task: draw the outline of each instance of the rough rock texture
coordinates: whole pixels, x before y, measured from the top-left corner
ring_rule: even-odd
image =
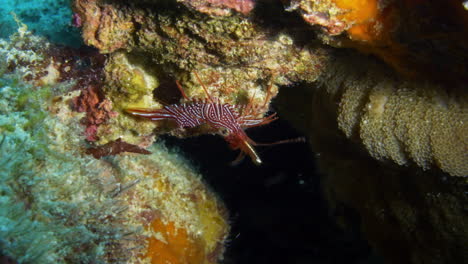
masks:
[[[431,263],[460,262],[464,259],[458,249],[467,244],[464,205],[466,201],[466,177],[468,173],[467,136],[466,47],[466,15],[452,1],[444,8],[430,1],[291,1],[286,7],[287,13],[281,3],[256,3],[254,9],[246,14],[235,10],[229,14],[220,14],[210,1],[197,1],[198,6],[189,5],[186,1],[135,1],[130,4],[120,1],[76,0],[74,7],[83,22],[83,37],[85,42],[96,47],[110,58],[106,67],[106,94],[120,113],[127,107],[159,108],[165,103],[180,103],[175,87],[166,85],[179,79],[186,94],[192,98],[207,98],[195,76],[197,72],[212,96],[231,104],[244,104],[250,101],[255,105],[262,105],[265,100],[267,87],[272,84],[272,96],[280,90],[281,112],[305,131],[317,151],[326,178],[324,187],[332,205],[339,209],[342,204],[357,211],[365,233],[376,249],[391,262]],[[197,135],[209,130],[175,132],[171,124],[134,120],[122,114],[106,127],[107,141],[114,140],[121,135],[135,144],[151,143],[153,134],[170,132],[184,136]],[[323,44],[352,48],[377,55],[381,61],[344,49],[337,51]],[[316,38],[309,24],[326,27]],[[300,13],[308,24],[301,24],[296,20]],[[454,30],[444,34],[445,25]],[[441,19],[447,23],[434,23]]]
[[[238,12],[245,15],[249,14],[253,9],[255,4],[255,0],[199,0],[201,1],[195,0],[196,1],[190,0],[179,0],[179,2],[184,3],[184,5],[188,6],[202,13],[219,16],[223,16],[232,15],[233,11]]]
[[[112,53],[106,67],[107,95],[116,105],[116,110],[121,111],[126,107],[158,108],[166,101],[175,100],[163,92],[157,93],[162,79],[179,80],[190,98],[207,98],[193,74],[197,71],[204,84],[208,87],[210,95],[230,104],[246,104],[250,99],[254,105],[261,105],[266,95],[265,90],[271,83],[273,96],[277,91],[277,85],[286,85],[299,82],[314,82],[319,74],[324,72],[323,83],[349,82],[343,75],[355,75],[366,69],[351,68],[344,73],[333,70],[341,65],[340,57],[331,67],[324,69],[325,59],[334,60],[322,48],[314,46],[298,46],[293,37],[282,28],[269,31],[263,29],[252,20],[238,16],[209,16],[193,12],[175,3],[163,5],[155,3],[152,9],[138,1],[133,4],[123,4],[118,1],[76,1],[75,8],[83,20],[83,36],[86,43],[96,46],[101,52]],[[361,143],[366,146],[370,155],[379,160],[389,159],[403,166],[413,162],[425,170],[435,165],[451,175],[467,176],[466,136],[466,95],[460,85],[454,82],[456,88],[447,90],[445,83],[439,85],[430,81],[398,80],[384,72],[376,76],[366,75],[362,83],[350,84],[339,92],[344,94],[341,110],[337,114],[338,127],[349,137],[358,137],[354,134],[359,122]],[[99,143],[105,143],[123,136],[130,142],[140,144],[151,138],[151,130],[158,126],[160,132],[167,132],[167,123],[152,124],[133,119],[121,114],[117,122],[112,122],[97,133],[106,135]],[[365,104],[369,107],[367,112],[357,114],[355,108]],[[361,101],[362,96],[370,96],[370,102]],[[422,119],[430,121],[433,126],[420,123]],[[139,142],[135,135],[143,135],[143,141]],[[375,82],[380,82],[376,87],[370,87]],[[298,8],[304,5],[296,2]],[[329,91],[333,95],[338,92]],[[135,121],[143,125],[137,126]]]
[[[45,37],[51,42],[62,44],[75,47],[79,47],[82,43],[80,36],[79,31],[71,25],[70,20],[72,13],[70,6],[71,0],[44,0],[40,1],[30,0],[8,0],[1,3],[0,8],[0,38],[7,38],[16,31],[18,26],[16,18],[27,24],[31,31],[33,31],[39,36]]]
[[[96,47],[103,53],[111,53],[106,68],[107,93],[116,106],[116,110],[122,111],[127,107],[150,108],[161,108],[161,103],[177,102],[178,93],[167,94],[168,88],[162,92],[157,87],[162,86],[161,90],[169,83],[174,92],[178,89],[174,86],[175,80],[180,81],[188,97],[201,99],[208,98],[194,74],[198,74],[208,89],[211,96],[225,103],[245,105],[250,102],[254,105],[267,106],[269,102],[265,102],[269,92],[271,97],[277,93],[278,85],[287,85],[300,80],[314,81],[325,54],[324,50],[318,49],[311,51],[311,46],[296,46],[292,36],[275,30],[270,33],[249,20],[238,16],[209,16],[191,11],[184,6],[171,2],[163,4],[156,1],[153,5],[144,1],[135,1],[131,4],[125,4],[120,1],[76,1],[74,6],[77,13],[83,20],[83,37],[85,42]],[[151,129],[162,125],[160,132],[167,132],[167,124],[152,124],[121,115],[118,121],[104,128],[97,135],[106,134],[100,144],[123,136],[129,142],[140,144],[134,135],[143,135],[146,141],[150,136]],[[259,113],[260,117],[268,108],[264,107]]]
[[[132,154],[124,151],[117,156],[107,156],[98,160],[85,153],[88,146],[81,121],[87,114],[78,112],[73,103],[82,91],[72,89],[79,79],[71,79],[65,82],[58,81],[64,76],[57,70],[58,78],[44,86],[28,76],[41,76],[45,70],[41,66],[54,59],[46,54],[51,45],[40,38],[32,37],[31,32],[21,30],[8,41],[0,41],[0,65],[5,66],[0,79],[0,164],[2,168],[0,174],[0,256],[21,263],[157,263],[217,263],[223,256],[225,240],[229,230],[226,211],[223,205],[202,181],[201,177],[183,157],[160,144],[152,146],[150,155]],[[54,69],[60,69],[55,63]]]
[[[326,0],[322,1],[306,0],[290,0],[288,10],[298,12],[308,24],[318,26],[322,29],[319,36],[324,42],[334,46],[355,48],[362,52],[375,54],[402,74],[413,77],[418,76],[424,78],[449,80],[453,78],[462,78],[466,80],[466,73],[468,69],[467,59],[468,41],[468,13],[459,0],[439,1],[362,0]]]

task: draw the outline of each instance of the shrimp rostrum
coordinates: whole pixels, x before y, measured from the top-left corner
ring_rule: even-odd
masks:
[[[177,80],[176,83],[182,95],[185,99],[185,103],[166,105],[161,109],[126,109],[127,112],[135,116],[146,118],[154,121],[163,120],[173,120],[179,128],[193,128],[204,124],[209,126],[223,136],[233,150],[240,150],[240,154],[233,163],[241,161],[245,155],[248,155],[255,164],[259,165],[263,163],[253,147],[259,145],[269,145],[257,143],[247,136],[245,129],[258,126],[265,125],[277,119],[276,113],[258,118],[258,107],[254,107],[251,100],[247,105],[233,105],[226,103],[222,103],[217,99],[212,97],[208,92],[208,90],[199,77],[197,73],[194,74],[207,95],[206,99],[193,100],[188,98]],[[264,103],[263,108],[270,99],[270,86]],[[282,143],[286,143],[286,141],[280,141],[272,144]]]

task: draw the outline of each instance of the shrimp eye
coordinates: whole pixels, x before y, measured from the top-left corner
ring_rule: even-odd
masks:
[[[226,128],[227,129],[222,129],[220,132],[220,134],[224,137],[226,137],[232,133],[232,131],[230,131],[230,130]]]

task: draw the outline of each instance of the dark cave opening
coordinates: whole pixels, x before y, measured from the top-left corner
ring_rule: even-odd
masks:
[[[296,143],[256,148],[263,161],[263,165],[257,166],[247,158],[234,167],[229,163],[236,158],[237,153],[230,150],[221,136],[204,135],[197,137],[181,139],[169,136],[161,137],[169,147],[178,149],[196,165],[208,184],[227,206],[230,215],[231,231],[228,241],[227,249],[223,263],[229,264],[235,263],[363,263],[371,256],[372,252],[366,241],[360,235],[359,231],[343,230],[337,226],[330,213],[320,189],[321,178],[314,163],[314,154],[307,143]],[[269,142],[301,136],[288,122],[280,119],[266,126],[246,130],[248,134],[253,140],[260,142]]]

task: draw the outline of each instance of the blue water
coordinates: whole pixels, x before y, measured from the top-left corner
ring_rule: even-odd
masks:
[[[28,29],[39,35],[46,37],[50,42],[75,47],[81,46],[82,42],[79,30],[72,26],[71,22],[72,12],[70,6],[71,0],[0,0],[0,38],[7,38],[13,33],[17,31],[18,26],[11,13],[12,12],[24,23],[28,26]]]

